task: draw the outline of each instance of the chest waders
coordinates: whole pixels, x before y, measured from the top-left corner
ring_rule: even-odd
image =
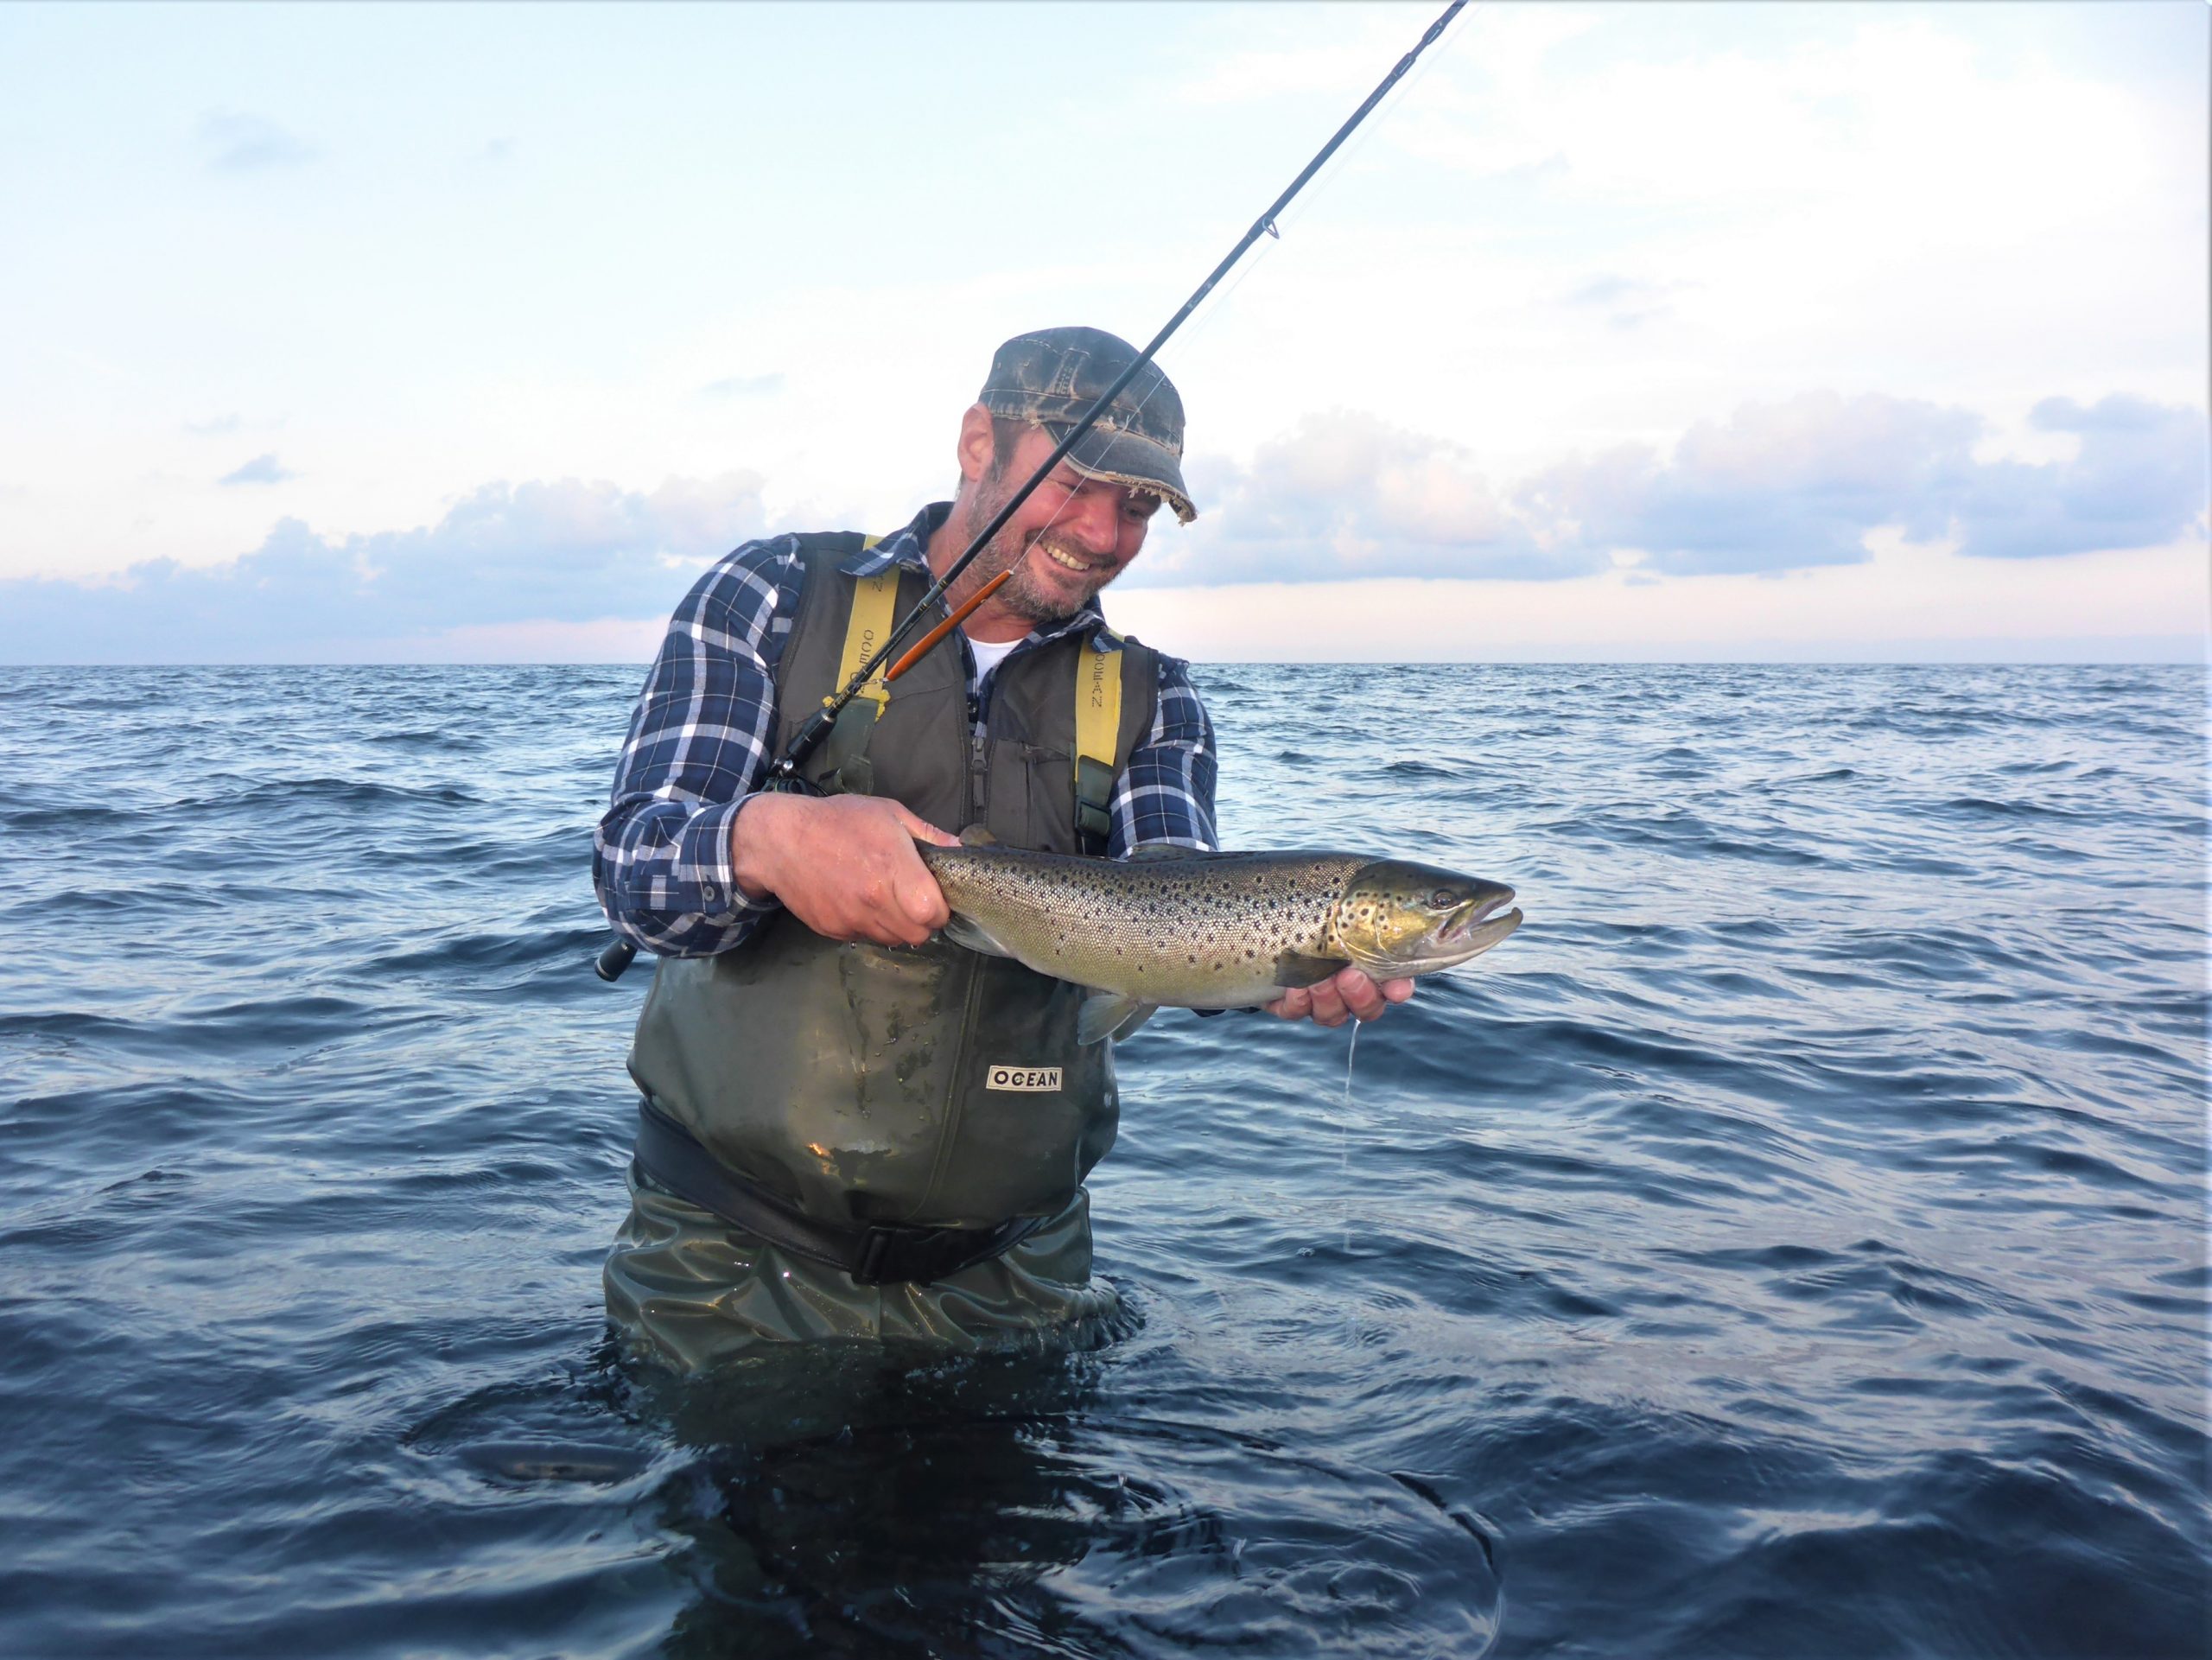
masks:
[[[1082,1180],[1114,1142],[1118,1113],[1110,1046],[1075,1041],[1080,990],[1013,963],[935,940],[916,949],[828,941],[779,910],[736,951],[658,961],[628,1065],[644,1095],[631,1219],[607,1269],[610,1312],[680,1364],[695,1366],[761,1339],[907,1334],[942,1342],[1058,1325],[1111,1303],[1088,1288],[1089,1237]],[[960,644],[949,638],[900,677],[854,699],[804,772],[817,789],[887,797],[949,830],[981,824],[1007,845],[1065,853],[1104,853],[1113,781],[1155,716],[1157,664],[1147,648],[1102,632],[1017,652],[992,677],[988,709],[972,706]],[[803,597],[777,671],[778,751],[927,587],[918,570],[856,579],[838,569],[864,545],[858,536],[802,537]],[[1007,1079],[1032,1083],[1057,1071],[1058,1087],[1008,1089]]]

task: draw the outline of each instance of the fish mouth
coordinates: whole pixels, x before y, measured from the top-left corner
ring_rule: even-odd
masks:
[[[1514,898],[1514,890],[1498,884],[1484,884],[1475,894],[1451,913],[1446,924],[1412,944],[1412,950],[1375,955],[1354,950],[1350,953],[1354,963],[1378,981],[1420,976],[1456,966],[1494,947],[1517,930],[1524,918],[1518,907],[1498,915],[1498,911]]]
[[[1497,915],[1499,909],[1515,897],[1512,888],[1499,887],[1482,892],[1459,907],[1443,927],[1429,937],[1427,951],[1419,960],[1403,960],[1387,965],[1382,973],[1388,976],[1417,976],[1455,966],[1493,948],[1516,930],[1524,918],[1519,907]]]
[[[1503,916],[1494,916],[1500,907],[1510,903],[1515,896],[1514,889],[1501,886],[1474,896],[1464,904],[1433,937],[1433,944],[1451,951],[1471,944],[1475,951],[1485,950],[1508,936],[1522,920],[1522,913],[1517,908]]]

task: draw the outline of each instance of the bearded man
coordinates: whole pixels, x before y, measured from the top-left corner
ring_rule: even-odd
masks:
[[[1074,1332],[1110,1312],[1111,1289],[1092,1284],[1085,1175],[1114,1142],[1118,1116],[1110,1042],[1076,1043],[1077,988],[936,938],[948,908],[915,848],[978,824],[1010,846],[1116,858],[1148,845],[1214,848],[1215,739],[1185,665],[1108,630],[1096,596],[1137,557],[1162,502],[1185,524],[1196,516],[1181,474],[1183,405],[1167,378],[1147,364],[1014,514],[945,597],[950,610],[1007,569],[1008,582],[894,684],[855,700],[803,772],[810,793],[762,788],[784,747],[1138,355],[1125,340],[1090,328],[1052,328],[1007,340],[959,428],[959,491],[880,541],[849,533],[784,536],[744,544],[707,571],[679,606],[634,712],[595,843],[594,887],[613,925],[659,958],[629,1062],[643,1095],[628,1216],[604,1272],[609,1314],[632,1350],[690,1371],[788,1341],[866,1340],[971,1349]],[[1413,989],[1352,970],[1269,1006],[1288,1019],[1372,1019]]]

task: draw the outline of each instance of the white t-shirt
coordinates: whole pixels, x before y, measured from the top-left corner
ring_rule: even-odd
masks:
[[[1023,641],[1020,639],[1001,642],[984,642],[969,637],[968,644],[976,661],[978,684],[987,678],[1001,660]]]

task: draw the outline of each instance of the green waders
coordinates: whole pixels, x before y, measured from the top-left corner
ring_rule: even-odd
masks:
[[[626,1335],[679,1371],[697,1371],[758,1352],[764,1344],[876,1340],[957,1352],[1033,1343],[1046,1336],[1075,1344],[1113,1312],[1117,1301],[1109,1287],[1090,1284],[1091,1249],[1087,1193],[1079,1190],[1059,1214],[1007,1252],[932,1283],[860,1285],[844,1272],[764,1243],[640,1178],[633,1167],[629,1182],[632,1211],[619,1234],[604,1275],[608,1313]]]
[[[1085,1175],[1113,1143],[1118,1115],[1110,1044],[1076,1044],[1077,988],[938,940],[912,950],[825,940],[778,911],[738,950],[713,957],[659,959],[629,1061],[652,1115],[711,1167],[698,1180],[647,1161],[656,1143],[642,1136],[631,1183],[632,1206],[605,1269],[608,1312],[632,1344],[687,1371],[741,1357],[772,1341],[909,1340],[953,1349],[1014,1345],[1099,1320],[1115,1306],[1110,1290],[1092,1287]],[[960,642],[950,638],[899,679],[890,695],[857,697],[807,771],[817,787],[885,795],[950,830],[980,824],[1009,846],[1102,855],[1112,783],[1154,718],[1157,664],[1146,647],[1099,631],[1009,656],[993,677],[988,711],[970,709]],[[926,584],[918,571],[856,579],[858,537],[802,537],[804,593],[778,670],[779,749]],[[696,1201],[734,1184],[780,1226],[908,1240],[918,1231],[989,1232],[1026,1218],[1019,1241],[987,1259],[924,1279],[854,1271],[739,1225]]]

